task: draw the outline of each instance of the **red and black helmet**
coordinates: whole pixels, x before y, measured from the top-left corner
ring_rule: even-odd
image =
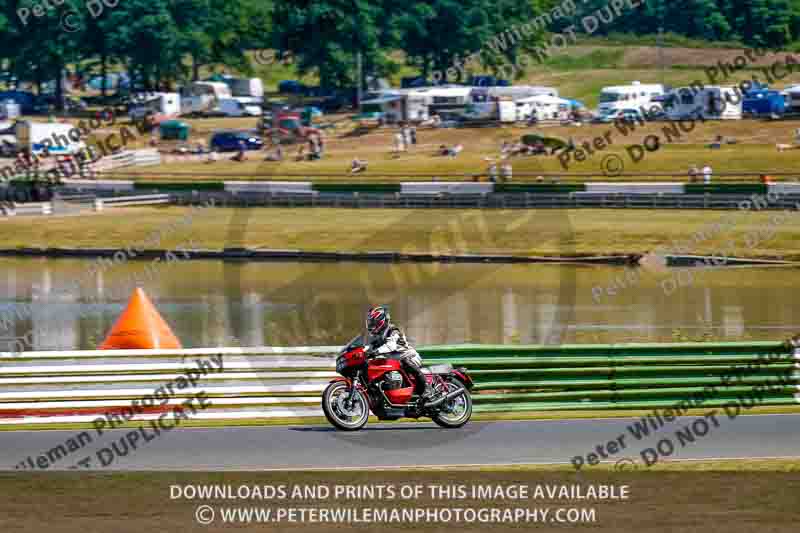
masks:
[[[390,316],[387,308],[383,306],[378,306],[373,308],[367,313],[366,325],[368,332],[374,335],[379,335],[388,327],[390,320]]]

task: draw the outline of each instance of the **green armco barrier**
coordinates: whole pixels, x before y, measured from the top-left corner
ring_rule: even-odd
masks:
[[[484,412],[553,410],[644,409],[675,406],[681,402],[692,404],[698,396],[702,407],[722,406],[756,397],[758,405],[800,405],[800,358],[780,342],[715,342],[711,343],[657,343],[589,345],[455,345],[419,347],[419,351],[427,363],[447,362],[468,368],[475,383],[475,410]]]
[[[506,194],[521,193],[560,194],[564,194],[574,192],[582,192],[586,190],[585,183],[551,184],[519,183],[503,183],[494,185],[494,192]]]
[[[193,182],[166,182],[156,181],[152,182],[144,181],[137,181],[133,184],[135,189],[174,191],[189,191],[193,190],[202,191],[224,191],[224,182],[201,181]]]
[[[690,194],[744,194],[748,195],[752,194],[765,195],[767,192],[767,185],[759,183],[729,183],[707,184],[690,183],[685,185],[685,193]]]
[[[312,187],[315,191],[329,193],[352,193],[356,192],[363,193],[397,193],[401,192],[401,183],[313,183]]]

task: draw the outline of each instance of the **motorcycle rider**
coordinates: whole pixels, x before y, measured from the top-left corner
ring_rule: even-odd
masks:
[[[377,306],[368,311],[366,321],[366,327],[371,337],[366,351],[368,356],[381,355],[391,359],[399,360],[404,370],[415,377],[415,392],[418,396],[417,408],[421,408],[425,403],[434,400],[434,393],[421,370],[422,360],[419,354],[408,342],[404,333],[396,325],[392,324],[388,309],[384,306]]]

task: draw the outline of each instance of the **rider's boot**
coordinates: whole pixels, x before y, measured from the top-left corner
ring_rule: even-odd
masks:
[[[422,395],[418,398],[417,405],[417,409],[420,410],[424,407],[426,403],[428,403],[434,400],[438,397],[432,387],[427,386],[425,390]]]

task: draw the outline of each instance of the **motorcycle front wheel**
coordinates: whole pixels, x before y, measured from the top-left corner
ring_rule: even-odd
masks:
[[[345,382],[339,381],[330,384],[322,394],[322,409],[329,422],[338,429],[346,431],[353,431],[361,429],[368,422],[369,412],[369,407],[367,399],[363,391],[355,390],[352,399],[348,403],[349,389]]]

